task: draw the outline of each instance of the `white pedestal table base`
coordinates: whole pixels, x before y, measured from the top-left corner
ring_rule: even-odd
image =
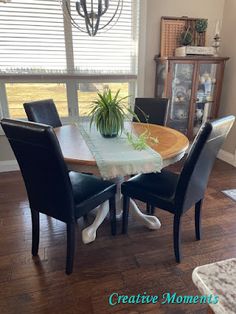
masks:
[[[107,201],[100,206],[97,212],[96,218],[93,223],[82,231],[82,240],[84,244],[92,243],[96,238],[96,232],[98,228],[102,223],[107,215],[109,211],[109,202]],[[147,215],[142,213],[136,204],[134,200],[130,199],[130,212],[136,220],[151,230],[155,230],[160,228],[161,224],[158,218],[154,216]],[[123,210],[122,209],[122,204],[121,185],[124,181],[124,177],[118,177],[112,181],[117,184],[116,209],[117,207],[117,218],[119,221],[122,217]]]

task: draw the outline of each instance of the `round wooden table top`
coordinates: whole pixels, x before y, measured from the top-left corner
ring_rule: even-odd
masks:
[[[142,123],[137,123],[133,122],[129,124],[134,134],[139,135],[145,131],[148,128],[152,137],[157,137],[159,143],[155,144],[149,141],[148,145],[162,156],[163,160],[171,159],[185,152],[189,146],[189,142],[186,136],[176,130],[166,127],[158,125]],[[86,143],[81,134],[78,127],[75,125],[67,125],[57,128],[55,128],[55,132],[61,147],[64,158],[67,164],[74,164],[86,166],[96,166],[96,162]]]

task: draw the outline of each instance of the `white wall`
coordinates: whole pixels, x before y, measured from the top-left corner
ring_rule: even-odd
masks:
[[[14,159],[14,155],[7,140],[5,136],[0,136],[0,161],[6,160],[10,160]]]
[[[231,57],[227,65],[225,73],[224,84],[221,100],[220,115],[225,116],[223,115],[234,114],[236,117],[236,42],[234,33],[236,29],[236,0],[226,0],[223,20],[223,24],[221,36],[222,36],[221,49],[221,54]],[[235,156],[235,163],[236,161],[236,122],[227,139],[223,148],[228,152]]]

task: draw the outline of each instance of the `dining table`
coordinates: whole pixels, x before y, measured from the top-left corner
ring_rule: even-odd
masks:
[[[136,136],[139,136],[148,130],[149,135],[146,141],[149,147],[160,155],[162,159],[162,168],[166,167],[180,160],[185,154],[189,146],[189,140],[184,134],[174,129],[168,127],[146,123],[135,122],[126,123],[126,128]],[[62,151],[63,156],[69,170],[87,173],[91,173],[96,175],[101,176],[96,160],[87,143],[77,123],[69,125],[64,125],[54,129]],[[93,223],[82,231],[82,239],[85,244],[92,242],[96,239],[96,232],[98,228],[102,223],[109,212],[109,208],[106,201],[97,212]],[[132,213],[134,218],[150,229],[155,230],[160,228],[161,224],[158,217],[144,214],[138,207],[134,200],[131,200],[130,205],[130,210]],[[117,185],[117,192],[116,205],[118,214],[117,215],[118,219],[122,217],[122,206],[121,183],[125,180],[125,176],[118,176],[112,179]],[[155,137],[155,141],[151,140]]]

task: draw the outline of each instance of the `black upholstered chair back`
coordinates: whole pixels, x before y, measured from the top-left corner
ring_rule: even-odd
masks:
[[[152,124],[165,125],[166,121],[166,117],[168,105],[168,99],[164,98],[136,98],[135,100],[135,104],[134,111],[138,117],[140,121],[144,123],[147,122]],[[143,111],[147,116],[147,118],[144,116]],[[133,121],[137,121],[134,117]]]
[[[8,139],[16,157],[22,173],[26,187],[31,209],[41,212],[67,223],[74,220],[74,204],[71,183],[68,175],[68,171],[64,161],[60,147],[52,127],[46,125],[7,119],[3,119],[1,122],[2,127]]]
[[[46,124],[51,126],[54,127],[58,127],[62,126],[56,107],[52,99],[48,99],[46,100],[36,101],[23,104],[25,111],[29,121]]]
[[[234,116],[229,116],[214,121],[205,123],[199,131],[192,145],[188,155],[181,173],[176,191],[175,202],[176,200],[176,209],[180,208],[183,212],[188,209],[204,197],[204,193],[207,185],[209,176],[215,160],[220,148],[224,141],[234,122],[235,118]]]

